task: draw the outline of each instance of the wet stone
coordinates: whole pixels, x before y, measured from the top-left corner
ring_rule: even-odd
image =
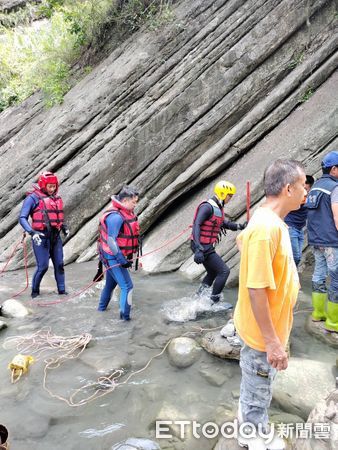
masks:
[[[326,330],[324,326],[324,322],[316,322],[312,321],[311,316],[310,314],[306,322],[305,328],[308,333],[314,336],[319,339],[323,342],[335,348],[338,348],[338,333],[334,332],[330,332]]]
[[[204,379],[210,384],[214,386],[221,386],[228,380],[228,376],[224,373],[220,373],[219,371],[215,371],[213,367],[210,367],[199,370],[199,372]]]
[[[197,361],[200,356],[200,350],[201,350],[195,340],[185,337],[180,337],[172,340],[168,347],[168,351],[169,359],[170,363],[175,366],[181,368],[185,368],[190,366]]]
[[[1,314],[5,317],[17,318],[21,318],[26,316],[29,314],[29,310],[20,302],[14,299],[11,299],[4,301],[1,306]]]
[[[240,350],[240,346],[234,346],[229,343],[226,338],[222,337],[218,331],[213,331],[208,333],[201,339],[200,343],[203,348],[210,353],[225,359],[232,359],[239,360]]]

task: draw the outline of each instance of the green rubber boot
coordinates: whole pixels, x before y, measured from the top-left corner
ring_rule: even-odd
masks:
[[[325,306],[328,294],[326,293],[316,292],[312,292],[312,300],[314,311],[313,309],[312,316],[312,320],[315,321],[322,321],[326,319]]]
[[[338,333],[338,303],[334,303],[328,300],[327,305],[327,317],[325,323],[325,328],[326,330],[333,331]]]

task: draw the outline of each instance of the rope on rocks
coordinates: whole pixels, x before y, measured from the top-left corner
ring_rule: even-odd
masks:
[[[57,335],[53,335],[49,327],[45,327],[30,335],[22,336],[13,336],[5,339],[3,346],[6,349],[14,347],[22,354],[27,353],[33,355],[36,361],[44,358],[45,367],[44,365],[43,387],[48,393],[52,397],[64,402],[71,407],[75,407],[82,406],[89,403],[114,391],[116,387],[126,385],[130,379],[146,370],[154,359],[162,356],[173,339],[179,336],[170,338],[161,351],[157,354],[151,357],[143,368],[130,373],[125,380],[119,381],[124,373],[124,369],[116,369],[108,376],[101,376],[94,382],[89,382],[85,385],[77,389],[67,398],[54,393],[47,385],[48,373],[60,367],[67,361],[78,358],[83,352],[93,336],[88,333],[66,337]],[[194,334],[221,328],[221,327],[206,329],[194,327],[197,331],[189,331],[178,337],[182,337]],[[86,396],[79,400],[75,400],[80,394],[84,395],[89,390],[93,388],[95,389],[93,393]]]

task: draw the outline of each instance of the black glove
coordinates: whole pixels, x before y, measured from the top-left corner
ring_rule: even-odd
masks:
[[[61,227],[62,232],[66,238],[70,233],[69,229],[66,225],[62,225],[62,229]]]
[[[196,249],[194,256],[194,262],[198,264],[202,264],[204,262],[205,258],[203,251],[199,250],[201,249]]]
[[[248,224],[248,222],[246,221],[242,224],[237,224],[237,229],[240,230],[244,230]]]
[[[121,267],[125,268],[128,269],[126,268],[131,268],[132,266],[132,262],[130,261],[125,262],[127,263],[121,264]]]

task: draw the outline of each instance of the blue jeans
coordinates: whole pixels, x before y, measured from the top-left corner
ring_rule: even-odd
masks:
[[[128,269],[121,267],[118,263],[114,258],[107,260],[109,267],[116,266],[106,271],[106,280],[105,285],[102,291],[98,307],[98,311],[105,311],[111,299],[113,291],[118,284],[121,290],[119,303],[120,311],[120,315],[122,319],[126,320],[130,320],[130,313],[132,302],[132,293],[133,285]]]
[[[289,233],[292,247],[293,255],[293,256],[296,266],[298,266],[301,260],[303,246],[304,238],[304,231],[293,227],[289,227]]]
[[[328,297],[330,301],[334,303],[338,303],[338,248],[332,247],[320,247],[314,246],[313,251],[315,259],[315,265],[314,272],[312,278],[312,286],[314,291],[319,292],[328,292]],[[328,274],[330,277],[330,285],[327,290],[326,281]]]
[[[261,425],[264,432],[267,428],[268,422],[268,409],[270,405],[272,397],[272,383],[277,371],[268,364],[266,352],[260,352],[244,344],[241,350],[240,357],[240,364],[242,375],[240,390],[240,402],[243,421],[252,423],[256,428]]]

